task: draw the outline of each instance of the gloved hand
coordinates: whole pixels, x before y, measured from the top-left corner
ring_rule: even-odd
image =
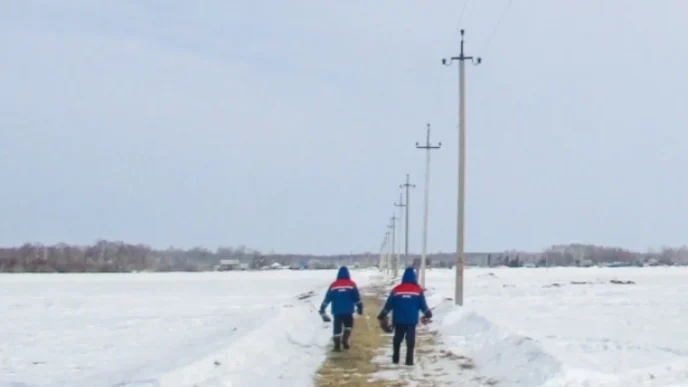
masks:
[[[377,317],[378,321],[379,319],[380,321],[385,319],[386,318],[386,314],[384,312],[380,312],[378,316]]]
[[[331,318],[328,316],[324,310],[321,310],[319,313],[324,323],[325,322],[331,322]]]
[[[389,319],[385,316],[381,318],[378,315],[378,320],[381,328],[385,333],[390,334],[394,332],[394,327],[390,324]]]
[[[431,322],[431,319],[427,317],[423,316],[420,320],[421,324],[425,325]]]
[[[357,314],[359,315],[363,315],[363,305],[361,304],[357,304]]]

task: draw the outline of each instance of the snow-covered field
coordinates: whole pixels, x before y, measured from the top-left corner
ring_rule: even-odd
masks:
[[[211,273],[56,275],[0,275],[0,387],[165,387],[310,386],[313,373],[325,358],[330,333],[314,311],[336,271],[267,271]],[[458,308],[444,298],[453,296],[453,271],[436,269],[428,271],[428,300],[435,312],[433,327],[439,329],[444,346],[456,354],[471,357],[477,369],[465,371],[466,383],[478,375],[498,381],[498,386],[549,387],[582,386],[599,387],[688,386],[688,268],[509,269],[466,269],[465,308]],[[351,272],[361,286],[381,277],[375,270]],[[611,279],[630,280],[636,284],[611,284]],[[445,369],[459,369],[447,358],[442,365]],[[301,300],[296,296],[315,290],[315,296]],[[444,380],[458,377],[444,372]]]
[[[467,355],[473,359],[480,373],[500,381],[498,386],[545,386],[549,387],[580,386],[600,387],[607,386],[631,387],[638,386],[688,386],[688,268],[587,268],[517,269],[502,268],[498,269],[467,269],[465,273],[465,307],[459,309],[443,297],[453,297],[454,271],[437,269],[429,271],[427,281],[429,303],[436,306],[436,320],[446,345],[457,353]],[[611,284],[612,279],[635,281],[635,284]],[[555,282],[561,286],[548,286]]]
[[[315,311],[327,286],[335,277],[336,271],[265,271],[259,272],[187,273],[153,274],[24,274],[0,275],[0,386],[25,387],[135,387],[166,387],[309,386],[314,371],[324,359],[331,332],[326,329]],[[352,271],[355,280],[363,287],[374,271]],[[297,295],[315,290],[313,298],[298,300]]]

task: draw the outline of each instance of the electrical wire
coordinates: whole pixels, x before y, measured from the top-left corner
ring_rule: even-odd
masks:
[[[464,3],[461,11],[460,14],[458,21],[458,26],[460,29],[461,25],[461,22],[468,4],[469,0],[464,0]]]
[[[508,2],[502,12],[498,20],[489,36],[484,45],[483,52],[486,52],[495,35],[505,16],[509,10],[513,2],[513,0],[508,0]]]

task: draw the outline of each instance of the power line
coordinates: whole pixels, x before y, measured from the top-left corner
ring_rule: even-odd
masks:
[[[458,22],[458,26],[460,29],[461,25],[461,22],[468,4],[469,0],[464,0],[464,3],[461,11],[460,14]]]
[[[498,29],[510,8],[512,3],[513,3],[513,0],[508,0],[508,2],[502,12],[498,20],[487,39],[483,50],[486,51],[495,36]]]

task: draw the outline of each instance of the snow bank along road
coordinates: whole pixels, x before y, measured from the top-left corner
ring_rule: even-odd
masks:
[[[25,387],[136,387],[295,386],[310,386],[314,371],[325,358],[330,335],[315,311],[327,286],[335,277],[336,271],[261,271],[263,272],[96,274],[26,274],[0,275],[0,386]],[[371,271],[352,271],[355,280],[364,287]],[[314,297],[300,300],[297,296],[315,290]]]
[[[667,387],[688,386],[688,268],[632,268],[466,269],[465,307],[460,311],[443,298],[453,296],[453,270],[432,269],[427,275],[428,303],[435,306],[436,321],[446,347],[455,352],[472,358],[480,374],[498,381],[497,386],[527,386],[560,387],[571,386],[612,387],[658,386]],[[612,284],[611,280],[632,281],[636,284]]]

